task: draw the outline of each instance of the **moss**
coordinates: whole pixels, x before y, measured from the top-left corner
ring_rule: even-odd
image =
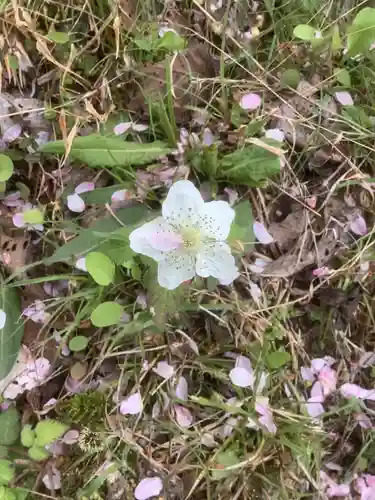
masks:
[[[71,424],[75,424],[92,429],[104,428],[104,422],[106,402],[106,398],[105,394],[95,391],[89,391],[81,394],[76,394],[69,399],[64,401],[59,404],[57,410],[64,422]]]

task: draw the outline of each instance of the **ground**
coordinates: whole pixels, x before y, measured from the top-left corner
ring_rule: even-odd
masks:
[[[178,1],[94,0],[71,2],[1,0],[0,167],[0,247],[2,291],[0,299],[0,499],[106,499],[224,500],[328,498],[375,500],[375,398],[374,241],[375,11],[370,2],[349,0]]]

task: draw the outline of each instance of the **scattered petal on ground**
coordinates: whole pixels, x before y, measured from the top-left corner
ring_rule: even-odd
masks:
[[[258,94],[252,93],[248,93],[241,97],[240,101],[240,105],[242,109],[247,110],[254,110],[258,108],[261,104],[262,101],[260,96]]]
[[[43,476],[42,480],[47,489],[48,489],[52,491],[59,490],[61,487],[61,475],[59,471],[54,467],[53,467],[51,471]]]
[[[173,406],[177,423],[182,427],[190,427],[192,424],[194,419],[192,414],[191,411],[187,408],[183,406],[177,404]]]
[[[229,375],[230,379],[234,385],[245,388],[246,387],[253,387],[254,381],[254,375],[244,368],[238,367],[236,367],[231,370]]]
[[[154,372],[166,380],[168,380],[173,376],[175,372],[174,367],[165,361],[159,361],[153,370],[153,372]]]
[[[115,134],[116,135],[121,135],[128,131],[132,126],[132,122],[121,122],[114,127],[113,131]]]
[[[136,392],[121,402],[120,407],[120,413],[124,415],[128,414],[133,415],[141,413],[143,410],[143,403],[142,398],[140,392]]]
[[[81,257],[78,259],[77,260],[75,264],[75,267],[79,270],[87,272],[86,262],[85,257]]]
[[[367,226],[366,222],[362,216],[357,216],[350,224],[350,230],[355,234],[359,236],[363,236],[367,234],[368,232]]]
[[[2,139],[6,142],[12,142],[19,138],[22,132],[22,128],[20,124],[15,124],[7,129],[4,134]]]
[[[274,239],[271,234],[270,234],[262,223],[255,221],[253,224],[254,235],[259,242],[266,245],[271,243],[274,242]]]
[[[276,141],[283,142],[285,138],[285,134],[284,133],[281,129],[275,128],[271,129],[266,130],[265,135],[266,138],[272,139]]]
[[[185,377],[181,376],[178,381],[175,392],[177,398],[186,401],[188,400],[188,385]]]
[[[85,209],[85,204],[84,200],[77,194],[75,193],[67,196],[67,205],[69,209],[70,210],[74,212],[79,213],[83,212]]]
[[[156,497],[162,492],[163,486],[162,480],[158,477],[149,477],[141,480],[134,491],[134,495],[136,500],[147,500],[152,497]]]
[[[336,92],[335,95],[336,98],[339,103],[345,106],[350,106],[354,105],[354,102],[352,97],[349,92],[343,91],[339,91],[341,92]]]

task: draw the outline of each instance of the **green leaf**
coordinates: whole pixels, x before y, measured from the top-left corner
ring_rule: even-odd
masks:
[[[156,141],[144,144],[133,142],[128,142],[116,137],[108,137],[96,134],[88,136],[76,137],[73,141],[69,155],[72,159],[86,164],[91,167],[105,167],[124,166],[141,165],[152,161],[163,155],[168,154],[171,150],[166,144],[160,141]],[[61,140],[44,144],[40,149],[41,152],[48,153],[65,154],[65,142]]]
[[[77,352],[85,350],[90,340],[86,337],[81,335],[75,337],[70,340],[69,345],[69,349],[74,352]]]
[[[50,444],[54,441],[62,437],[69,428],[70,427],[63,423],[56,420],[49,419],[38,422],[35,428],[35,432],[36,436],[35,443],[36,446],[43,447]]]
[[[315,37],[316,29],[306,24],[302,24],[298,25],[294,28],[293,33],[294,37],[307,41],[312,41]]]
[[[130,183],[124,183],[96,189],[92,191],[80,194],[86,203],[91,204],[96,204],[103,205],[107,203],[111,203],[111,197],[114,192],[127,189],[128,190],[132,189],[133,185],[129,182]]]
[[[346,106],[342,108],[341,113],[344,118],[350,122],[353,122],[367,129],[372,129],[373,125],[370,119],[363,108],[359,106]]]
[[[233,249],[242,254],[250,251],[254,244],[255,239],[253,231],[253,216],[251,204],[248,200],[244,200],[234,206],[235,214],[235,218],[232,224],[229,236],[228,237],[228,242]]]
[[[157,50],[162,48],[172,52],[176,51],[180,51],[184,49],[186,45],[186,40],[177,34],[171,31],[167,31],[160,39],[157,44]]]
[[[1,428],[0,437],[0,445],[7,446],[11,446],[17,441],[20,434],[21,429],[20,420],[18,412],[15,408],[10,408],[4,412],[0,413],[0,430]]]
[[[236,183],[244,184],[252,187],[259,186],[268,178],[280,172],[280,157],[261,147],[253,145],[236,150],[232,153],[226,155],[221,159],[220,164],[219,172],[230,181]]]
[[[47,450],[42,447],[36,446],[35,444],[28,450],[28,454],[32,460],[37,461],[43,461],[49,457],[49,452],[48,454]]]
[[[351,78],[350,74],[348,70],[339,68],[335,68],[333,74],[337,81],[342,85],[346,87],[350,87],[351,85]]]
[[[131,229],[136,226],[142,221],[146,220],[148,215],[148,208],[144,205],[138,205],[121,209],[116,212],[116,217],[125,226],[122,226],[116,219],[111,216],[102,219],[95,222],[90,229],[82,230],[79,235],[63,246],[57,249],[52,257],[47,261],[49,264],[74,258],[91,250],[98,248],[104,241],[103,235],[107,235],[108,240],[112,237],[116,230],[120,230],[123,232],[125,228],[130,234]],[[122,239],[126,238],[123,235]]]
[[[25,222],[31,224],[42,224],[44,221],[43,213],[38,209],[34,208],[23,212],[23,217]]]
[[[7,485],[14,479],[15,475],[15,470],[14,470],[12,462],[8,460],[3,459],[1,460],[0,461],[0,484],[3,485]]]
[[[12,175],[14,170],[14,165],[12,159],[8,156],[4,154],[0,154],[0,182],[4,182],[8,180]]]
[[[348,28],[347,45],[348,50],[347,55],[350,57],[367,52],[375,39],[375,8],[367,7],[358,12],[358,13],[354,19],[352,25]]]
[[[22,428],[21,435],[21,441],[22,445],[28,448],[32,447],[34,443],[35,439],[35,431],[33,430],[31,425],[27,424]]]
[[[270,353],[266,356],[266,360],[268,365],[270,369],[277,369],[290,362],[291,356],[288,352],[282,351],[276,351],[271,353]]]
[[[122,306],[115,302],[108,301],[101,304],[95,308],[91,315],[91,321],[94,326],[99,327],[105,327],[114,325],[119,323],[124,310]]]
[[[282,87],[286,87],[297,88],[301,78],[300,72],[298,70],[294,69],[290,68],[292,69],[288,69],[283,72],[280,79],[280,83]]]
[[[220,480],[225,478],[231,475],[239,473],[235,470],[226,470],[227,467],[234,466],[240,462],[239,458],[233,450],[229,449],[225,451],[218,453],[216,457],[215,462],[214,468],[210,470],[211,476],[213,480]]]
[[[343,42],[342,44],[339,27],[337,24],[332,27],[331,36],[332,36],[331,45],[331,50],[334,52],[341,50],[343,47]]]
[[[24,331],[24,326],[21,317],[21,309],[20,300],[16,288],[10,288],[3,286],[0,293],[0,310],[3,310],[6,316],[4,327],[0,331],[0,380],[6,377],[11,370],[17,358]]]
[[[105,286],[109,285],[113,280],[115,273],[116,268],[114,263],[105,255],[99,252],[90,252],[86,257],[86,264],[87,270],[94,280],[94,281],[100,285]]]
[[[11,489],[10,489],[5,486],[0,486],[0,500],[18,500],[16,496]]]
[[[55,42],[57,44],[64,44],[69,42],[70,41],[70,37],[69,33],[63,32],[51,31],[47,34],[47,38],[51,41]]]
[[[106,241],[98,246],[97,250],[102,253],[109,257],[115,264],[119,265],[123,265],[124,262],[131,262],[133,258],[136,254],[131,249],[129,245],[129,241],[124,239],[123,240],[111,239],[112,240]]]

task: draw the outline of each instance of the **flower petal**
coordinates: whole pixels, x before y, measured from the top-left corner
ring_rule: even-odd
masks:
[[[212,145],[214,141],[214,137],[212,132],[209,128],[205,128],[203,132],[203,136],[202,141],[204,145],[209,147],[210,146]]]
[[[346,383],[341,386],[339,390],[342,396],[346,398],[350,398],[352,397],[360,399],[366,399],[367,397],[372,391],[365,389],[356,384]]]
[[[135,252],[145,255],[152,258],[157,261],[163,260],[164,256],[163,252],[153,247],[150,241],[150,237],[152,234],[165,233],[169,233],[171,228],[167,222],[161,217],[157,217],[157,218],[143,225],[132,232],[129,237],[131,249]]]
[[[326,492],[326,495],[330,498],[335,497],[339,497],[348,496],[350,493],[350,486],[345,484],[338,484],[334,483],[329,486],[329,487]]]
[[[283,142],[285,137],[283,130],[276,128],[272,128],[274,129],[270,129],[266,130],[265,135],[266,138],[272,139],[276,141]]]
[[[253,373],[250,372],[244,368],[240,367],[235,367],[230,371],[229,376],[232,383],[237,386],[245,388],[246,387],[253,387],[254,383],[254,377]]]
[[[228,245],[223,242],[214,242],[205,245],[203,249],[198,253],[196,263],[196,272],[199,276],[207,278],[209,276],[211,276],[218,279],[221,284],[228,285],[232,283],[239,275],[238,268],[236,267],[235,260]]]
[[[181,427],[190,427],[192,424],[194,419],[192,414],[190,410],[180,405],[174,405],[173,409],[174,409],[176,421]]]
[[[204,204],[199,213],[200,220],[198,222],[204,236],[208,238],[212,238],[219,241],[223,241],[226,240],[229,234],[231,226],[235,216],[235,211],[230,206],[228,202],[222,201],[213,201]]]
[[[77,443],[79,438],[80,434],[78,430],[73,429],[68,431],[64,434],[64,435],[62,439],[65,444],[71,445]]]
[[[263,294],[262,291],[259,286],[251,281],[249,281],[249,290],[250,294],[255,302],[258,304]]]
[[[247,110],[254,110],[258,108],[261,104],[261,97],[257,94],[253,93],[249,93],[244,95],[243,95],[239,103],[242,109]]]
[[[253,370],[250,359],[244,356],[240,355],[236,357],[235,367],[245,368],[243,369],[247,370],[249,373],[253,373]]]
[[[143,405],[142,398],[140,392],[136,392],[121,402],[120,407],[120,413],[124,415],[129,414],[133,415],[141,413],[143,409]]]
[[[143,132],[147,130],[148,130],[149,126],[145,124],[134,124],[133,123],[132,128],[135,132]]]
[[[136,500],[148,500],[149,498],[158,496],[161,492],[163,488],[163,484],[161,478],[154,476],[156,477],[150,477],[142,479],[135,489],[134,494]]]
[[[95,183],[93,182],[82,182],[76,187],[74,192],[77,194],[81,194],[87,192],[89,192],[95,189]]]
[[[314,382],[315,380],[315,378],[313,370],[310,368],[302,366],[300,369],[302,379],[305,381]]]
[[[355,419],[359,425],[361,427],[365,429],[370,429],[374,428],[374,427],[370,419],[366,414],[362,412],[357,412],[359,413],[355,413],[354,416]]]
[[[352,97],[349,92],[345,91],[341,91],[335,93],[336,100],[341,104],[347,106],[345,105],[350,105],[350,106],[354,105],[354,102]]]
[[[0,329],[3,329],[6,323],[6,320],[7,316],[4,310],[0,309]]]
[[[275,241],[271,234],[267,231],[265,227],[262,223],[255,221],[253,224],[253,229],[255,237],[261,244],[269,244]]]
[[[114,192],[111,197],[111,202],[114,203],[120,203],[129,200],[131,197],[129,190],[125,189],[121,190],[119,190]]]
[[[67,205],[69,209],[70,210],[76,213],[82,213],[85,209],[85,204],[84,200],[77,194],[75,193],[67,196]]]
[[[182,250],[174,250],[165,256],[163,260],[159,262],[158,269],[158,281],[159,285],[170,290],[176,289],[183,282],[191,280],[195,275],[195,268],[194,255]]]
[[[168,380],[173,376],[175,372],[174,367],[165,361],[159,361],[156,366],[152,371],[160,376],[166,380]]]
[[[122,122],[118,124],[113,128],[114,135],[121,135],[129,130],[132,126],[132,122]]]
[[[368,232],[367,225],[365,219],[361,216],[357,216],[350,224],[350,230],[355,234],[359,236],[363,236],[367,234]]]
[[[43,482],[46,488],[52,491],[56,490],[61,489],[61,475],[59,471],[54,467],[53,467],[49,474],[45,474],[42,479]]]
[[[19,138],[22,132],[22,128],[20,124],[15,124],[10,127],[5,131],[2,139],[6,142],[12,142]]]
[[[311,418],[316,418],[322,415],[325,411],[323,406],[320,401],[315,401],[315,399],[313,398],[309,398],[306,404],[306,409]]]
[[[85,257],[82,257],[78,258],[75,264],[75,267],[79,270],[87,272],[86,262]]]
[[[159,232],[151,233],[149,239],[150,243],[154,249],[159,250],[163,252],[170,252],[177,249],[183,245],[183,240],[181,235],[170,231],[169,232],[165,231]]]
[[[187,401],[188,399],[188,386],[187,381],[185,377],[181,376],[178,381],[175,391],[176,397],[182,400]]]
[[[15,227],[21,228],[25,226],[24,217],[23,213],[15,213],[17,214],[13,215],[12,220]]]
[[[189,221],[195,224],[198,220],[198,214],[202,209],[204,205],[203,199],[198,189],[194,185],[193,183],[187,180],[181,180],[172,185],[168,193],[167,197],[162,206],[162,214],[169,224],[170,223],[177,225],[183,224],[184,226]]]

